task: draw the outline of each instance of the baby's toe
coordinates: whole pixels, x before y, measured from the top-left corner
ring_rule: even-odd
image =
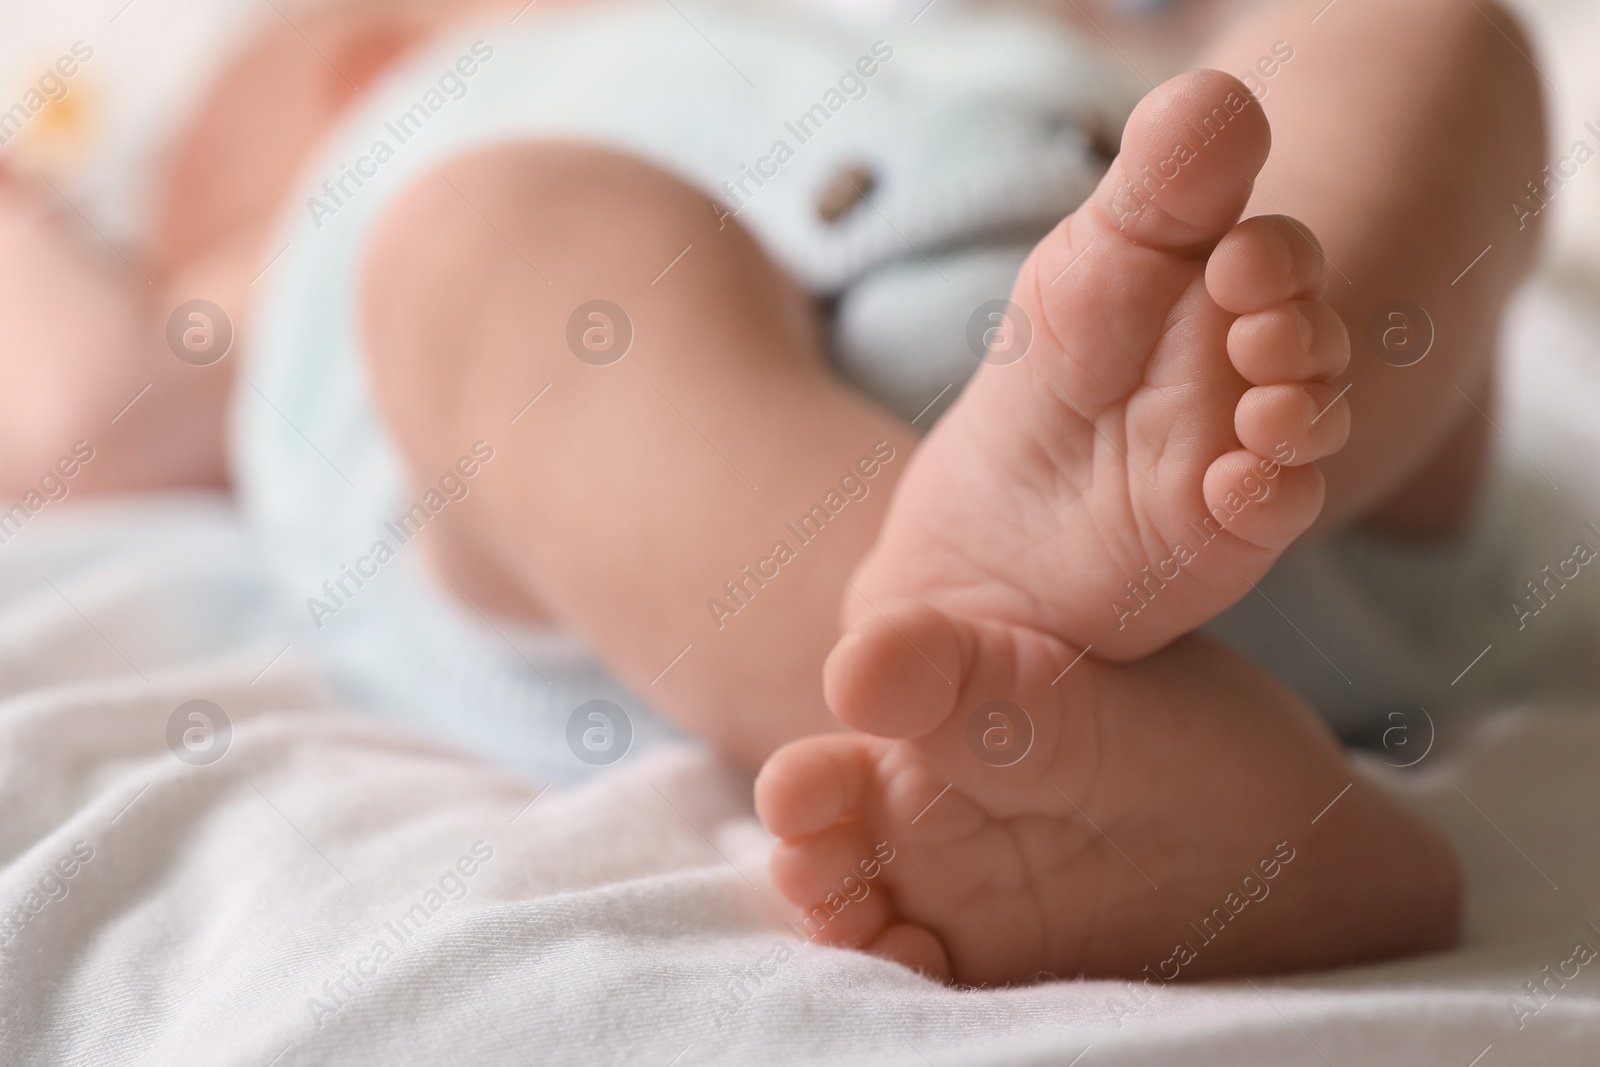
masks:
[[[1272,136],[1263,110],[1240,81],[1217,70],[1201,70],[1179,75],[1150,92],[1134,110],[1124,128],[1121,150],[1101,185],[1103,193],[1089,201],[1123,235],[1146,247],[1186,253],[1211,246],[1239,217],[1251,195],[1253,180],[1267,159]]]
[[[877,880],[867,877],[863,867],[875,874],[878,869],[861,823],[843,823],[805,839],[780,842],[774,849],[770,869],[774,885],[786,899],[804,910],[798,924],[806,939],[821,943],[860,946],[873,943],[896,918],[886,888]]]
[[[1315,465],[1283,466],[1242,449],[1225,454],[1209,466],[1203,484],[1205,502],[1212,519],[1234,535],[1257,547],[1281,552],[1311,525],[1320,513],[1326,488],[1320,471]]]
[[[859,736],[836,734],[806,738],[786,745],[770,756],[755,782],[755,807],[768,831],[782,839],[804,838],[824,831],[859,813],[873,778],[874,771],[870,753]]]
[[[1227,351],[1234,369],[1251,384],[1260,386],[1331,379],[1344,371],[1350,359],[1350,341],[1343,321],[1331,307],[1319,300],[1301,299],[1284,302],[1256,312],[1242,315],[1233,322],[1227,340]]]
[[[1257,386],[1246,391],[1235,409],[1235,432],[1244,447],[1259,456],[1289,466],[1300,466],[1329,456],[1344,446],[1350,432],[1350,410],[1342,387],[1317,381],[1294,384]]]
[[[949,981],[952,975],[949,959],[942,942],[926,928],[914,924],[898,923],[888,928],[866,947],[871,954],[891,960],[927,976],[943,981]]]
[[[1236,315],[1251,314],[1294,299],[1318,297],[1326,280],[1327,262],[1319,245],[1303,226],[1283,215],[1252,216],[1232,228],[1220,241],[1206,263],[1206,289],[1218,306]]]
[[[964,624],[934,607],[910,601],[882,606],[840,639],[824,665],[824,694],[830,708],[842,723],[883,737],[914,738],[926,735],[943,723],[955,706],[971,636]]]

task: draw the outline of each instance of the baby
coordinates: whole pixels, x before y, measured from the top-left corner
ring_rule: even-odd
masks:
[[[758,775],[755,804],[777,844],[771,875],[819,942],[857,947],[956,982],[1005,984],[1043,974],[1188,978],[1326,967],[1449,947],[1459,934],[1460,879],[1448,844],[1355,772],[1302,699],[1197,629],[1249,594],[1291,545],[1358,525],[1417,540],[1447,537],[1469,518],[1484,474],[1496,324],[1535,247],[1506,204],[1543,165],[1542,102],[1522,31],[1493,3],[1287,0],[1252,10],[1134,108],[1099,186],[1027,253],[1009,298],[975,320],[985,358],[936,423],[894,414],[839,378],[826,355],[827,290],[777,263],[727,193],[575,129],[466,145],[381,204],[358,271],[359,365],[414,486],[427,486],[490,436],[492,460],[426,529],[431,568],[478,613],[552,625],[577,636],[664,715]],[[170,309],[200,297],[230,310],[244,347],[277,324],[251,316],[257,281],[279,252],[274,220],[308,205],[294,179],[325,134],[401,56],[467,18],[492,16],[527,38],[637,29],[637,11],[547,0],[533,7],[414,0],[290,14],[233,62],[174,152],[161,220],[138,277],[93,252],[20,176],[0,176],[0,326],[6,338],[0,440],[5,488],[18,491],[89,430],[100,443],[77,483],[106,490],[227,483],[226,414],[234,357],[199,368],[173,359],[164,339]],[[1432,351],[1409,367],[1376,358],[1368,340],[1374,310],[1401,299],[1428,310]],[[742,29],[686,4],[659,17],[690,22],[717,77],[767,79],[717,48]],[[871,170],[846,170],[819,207],[824,216],[888,220]],[[1127,55],[1127,22],[1068,3],[1046,14]],[[684,114],[669,143],[718,118]],[[839,891],[870,864],[873,893]],[[755,28],[803,16],[760,9]],[[790,529],[829,496],[814,527]]]

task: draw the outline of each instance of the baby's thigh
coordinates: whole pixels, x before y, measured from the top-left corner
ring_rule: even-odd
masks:
[[[510,548],[509,529],[527,546],[529,501],[567,499],[581,477],[603,485],[607,464],[694,469],[707,457],[664,455],[685,417],[661,398],[688,391],[700,408],[759,413],[775,395],[797,396],[793,382],[812,390],[827,374],[809,300],[736,221],[715,210],[705,193],[638,159],[591,143],[520,139],[450,160],[411,184],[386,210],[368,242],[359,286],[362,351],[383,422],[393,436],[416,485],[434,482],[475,439],[505,440],[500,467],[512,474],[521,499],[500,501],[487,486],[447,510],[435,547],[440,563],[489,603],[519,615],[548,615],[491,573]],[[560,518],[545,513],[536,525],[542,537],[559,538]]]
[[[736,386],[779,371],[821,372],[823,362],[811,305],[800,288],[735,221],[715,209],[708,195],[642,160],[596,145],[555,139],[508,142],[448,161],[412,184],[386,211],[367,244],[359,290],[364,355],[392,429],[419,450],[441,429],[440,410],[461,417],[477,409],[496,413],[517,397],[524,402],[542,389],[592,386],[595,366],[609,367],[606,385],[644,381],[645,360],[623,360],[634,334],[650,333],[652,355],[665,350],[678,363],[736,358],[728,372]],[[588,308],[602,297],[611,307]]]

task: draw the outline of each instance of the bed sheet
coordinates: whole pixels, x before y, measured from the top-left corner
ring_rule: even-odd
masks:
[[[1600,635],[1600,580],[1575,585],[1538,623],[1549,675],[1527,703],[1474,722],[1443,723],[1429,756],[1405,772],[1367,758],[1362,767],[1445,831],[1462,854],[1468,885],[1467,938],[1450,954],[1313,976],[1142,990],[1123,982],[1065,981],[1012,990],[952,990],[860,954],[807,945],[765,881],[768,840],[750,814],[749,781],[687,747],[632,761],[575,790],[516,779],[344,711],[285,632],[258,550],[220,497],[176,496],[52,502],[0,545],[0,1064],[635,1064],[1114,1065],[1151,1064],[1590,1064],[1600,1037],[1600,773],[1600,720],[1593,697],[1561,695]],[[1526,484],[1529,578],[1600,513],[1596,291],[1555,273],[1522,298],[1512,319],[1500,463]],[[1530,3],[1550,61],[1557,144],[1578,136],[1600,99],[1588,53],[1600,25],[1583,0]],[[122,185],[108,167],[64,188],[113,240],[136,239],[142,184]],[[1589,270],[1600,226],[1600,188],[1584,179],[1554,204],[1556,262]],[[101,99],[117,63],[138,63],[127,0],[73,0],[95,29]],[[21,91],[57,41],[16,10],[0,12],[0,65]],[[176,74],[152,89],[180,96]],[[124,168],[149,154],[132,145]]]
[[[340,710],[303,654],[277,637],[280,613],[249,538],[220,497],[166,496],[52,504],[0,548],[0,1016],[0,1062],[19,1064],[637,1063],[642,1064],[1147,1064],[1475,1064],[1591,1062],[1600,1033],[1600,858],[1600,718],[1589,701],[1549,697],[1440,733],[1434,751],[1406,772],[1369,757],[1364,768],[1449,834],[1464,858],[1469,901],[1465,944],[1450,954],[1322,975],[1146,990],[1124,982],[1065,981],[1009,990],[951,990],[866,955],[808,945],[765,881],[766,838],[750,813],[750,781],[687,747],[631,761],[575,790],[522,781]],[[1507,460],[1555,479],[1577,512],[1600,497],[1589,456],[1600,378],[1587,354],[1600,328],[1587,304],[1548,284],[1523,299],[1514,318]],[[1600,588],[1576,584],[1546,632],[1583,635],[1600,617]]]

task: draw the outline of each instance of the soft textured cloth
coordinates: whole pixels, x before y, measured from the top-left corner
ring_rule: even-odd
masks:
[[[1414,721],[1366,766],[1456,842],[1467,874],[1467,941],[1456,953],[1326,975],[1144,991],[1127,983],[1064,981],[1021,990],[951,991],[868,956],[805,945],[765,883],[767,841],[750,814],[750,782],[682,748],[632,756],[576,790],[510,778],[336,709],[276,610],[253,545],[223,502],[197,497],[47,506],[0,549],[0,1015],[0,1063],[23,1065],[182,1064],[730,1064],[1295,1065],[1589,1064],[1600,1033],[1599,964],[1577,962],[1600,945],[1600,845],[1592,813],[1600,803],[1600,728],[1593,697],[1565,706],[1549,697],[1469,731],[1458,721],[1435,738]],[[1600,384],[1586,357],[1600,319],[1573,315],[1544,294],[1525,302],[1508,426],[1522,451],[1580,508],[1600,509],[1600,481],[1585,467]],[[1592,639],[1600,588],[1587,573],[1520,635],[1550,650]],[[1569,532],[1561,525],[1529,531],[1529,542],[1559,548]],[[1550,661],[1569,675],[1583,665],[1569,654]]]
[[[336,709],[258,599],[249,544],[221,502],[158,499],[48,512],[0,551],[0,928],[0,1062],[21,1065],[184,1064],[847,1064],[1169,1064],[1467,1064],[1492,1046],[1482,1063],[1588,1064],[1600,1027],[1594,966],[1569,963],[1600,943],[1600,847],[1590,814],[1599,800],[1600,720],[1545,711],[1508,717],[1430,753],[1409,778],[1375,768],[1461,848],[1468,877],[1468,943],[1449,955],[1323,976],[1147,990],[1126,983],[1070,981],[1008,991],[951,991],[880,960],[805,944],[765,884],[766,842],[749,812],[750,782],[682,749],[633,758],[575,791],[504,777]],[[204,722],[189,717],[197,699],[222,710]],[[1543,968],[1578,976],[1556,985]],[[1522,985],[1549,982],[1540,998]]]
[[[1588,1065],[1600,1040],[1600,991],[1589,963],[1569,982],[1578,941],[1600,950],[1600,846],[1594,823],[1600,744],[1591,695],[1509,714],[1468,737],[1443,738],[1397,786],[1459,845],[1468,875],[1468,941],[1461,951],[1434,958],[1283,982],[1169,988],[1143,1009],[1124,983],[1064,982],[1016,991],[949,991],[864,956],[802,946],[760,894],[765,844],[748,813],[748,784],[687,752],[634,761],[576,792],[511,779],[336,710],[289,626],[302,601],[277,606],[257,545],[220,500],[155,499],[82,506],[72,498],[49,506],[0,547],[0,1056],[4,1064],[586,1064],[1134,1065]],[[1545,290],[1523,301],[1501,424],[1521,452],[1504,456],[1529,579],[1563,559],[1600,509],[1594,418],[1600,399],[1592,356],[1600,329],[1590,289],[1562,299]],[[1533,681],[1573,683],[1594,658],[1600,587],[1589,570],[1511,637],[1546,657]],[[175,759],[173,749],[205,757],[206,728],[177,709],[191,699],[215,702],[234,726],[224,758],[201,767]],[[1416,722],[1378,758],[1408,763]],[[0,10],[1,46],[33,8]],[[1505,647],[1499,640],[1457,686],[1470,686]],[[410,913],[405,944],[385,929]],[[380,965],[373,950],[380,937],[396,950]]]

